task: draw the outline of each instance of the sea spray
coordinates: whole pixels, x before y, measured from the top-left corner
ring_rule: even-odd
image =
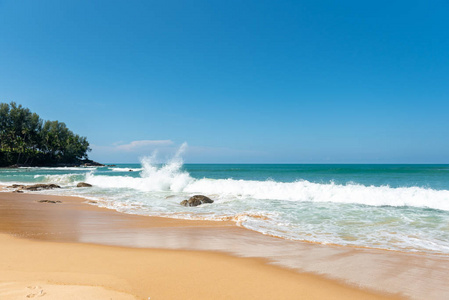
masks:
[[[186,149],[187,145],[185,142],[176,153],[174,157],[165,164],[161,165],[156,164],[156,152],[154,152],[152,156],[142,158],[141,160],[142,170],[139,177],[121,176],[99,176],[92,173],[87,174],[86,178],[86,182],[100,187],[109,188],[127,188],[150,192],[164,191],[177,192],[181,192],[190,184],[195,180],[186,172],[182,171],[183,163],[181,155]]]

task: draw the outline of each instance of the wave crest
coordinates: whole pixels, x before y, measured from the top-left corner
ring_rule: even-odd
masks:
[[[107,188],[126,188],[149,192],[167,191],[194,194],[216,195],[219,201],[231,201],[237,199],[273,200],[315,202],[351,203],[375,206],[405,206],[422,207],[449,211],[449,190],[434,190],[429,188],[413,187],[406,187],[392,188],[388,186],[366,186],[354,183],[349,183],[345,185],[330,183],[316,183],[303,180],[294,182],[279,182],[271,180],[262,181],[250,180],[218,179],[195,179],[187,172],[183,170],[183,163],[181,154],[187,146],[183,145],[174,158],[164,165],[155,164],[155,155],[141,159],[142,169],[140,177],[95,175],[94,173],[87,174],[86,181],[97,186]]]

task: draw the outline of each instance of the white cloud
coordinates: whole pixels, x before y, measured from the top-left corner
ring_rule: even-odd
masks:
[[[133,141],[127,144],[117,145],[115,145],[115,149],[121,151],[125,151],[129,152],[138,151],[155,148],[156,147],[161,147],[173,145],[173,141],[169,140],[136,140],[138,141]]]

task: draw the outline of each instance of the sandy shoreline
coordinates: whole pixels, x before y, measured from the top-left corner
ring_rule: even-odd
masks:
[[[83,293],[83,299],[96,295],[93,299],[149,299],[244,299],[298,299],[298,295],[305,299],[388,299],[397,297],[387,296],[385,292],[421,298],[420,291],[431,299],[439,299],[446,294],[445,286],[437,287],[445,280],[447,261],[427,256],[422,257],[403,254],[392,255],[381,251],[364,251],[303,244],[268,237],[237,227],[231,222],[193,221],[129,215],[85,204],[82,198],[27,194],[0,193],[0,254],[0,299],[21,299],[17,293],[44,293],[43,298],[73,290]],[[423,281],[423,289],[416,283],[403,281],[414,279],[403,275],[414,274],[421,276],[421,272],[437,274],[435,282]],[[394,278],[406,285],[418,286],[420,290],[402,290],[395,287]],[[342,279],[348,282],[384,292],[373,292],[366,289],[362,290],[342,283]],[[340,271],[361,278],[361,282],[346,280],[344,276],[338,276]],[[43,199],[59,199],[62,204],[37,203]],[[396,270],[387,269],[395,264],[378,266],[380,260],[384,265],[389,261],[403,267]],[[304,271],[334,276],[338,281],[308,273]],[[389,278],[385,278],[387,284],[379,281],[387,273],[393,273]],[[265,263],[268,261],[291,269],[282,268]],[[357,272],[359,268],[371,268],[368,272]],[[216,252],[228,252],[236,257]],[[108,293],[118,293],[110,297]]]

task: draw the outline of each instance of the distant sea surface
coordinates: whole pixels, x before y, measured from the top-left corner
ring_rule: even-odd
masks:
[[[250,164],[184,164],[178,156],[166,164],[155,164],[148,158],[142,160],[141,164],[119,164],[113,167],[0,169],[0,184],[9,185],[13,183],[55,183],[61,185],[63,189],[40,192],[54,194],[79,196],[98,201],[97,205],[117,210],[126,213],[187,219],[234,220],[239,225],[261,233],[288,239],[320,243],[368,247],[383,249],[441,254],[449,254],[449,165],[396,165]],[[196,207],[182,207],[179,202],[196,194],[204,194],[216,201],[212,204],[206,204]],[[92,184],[93,188],[75,188],[80,181]]]

